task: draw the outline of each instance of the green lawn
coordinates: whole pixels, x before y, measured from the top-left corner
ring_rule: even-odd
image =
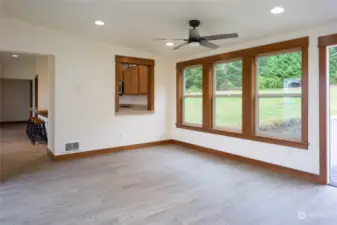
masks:
[[[259,105],[259,121],[261,126],[267,125],[274,122],[281,121],[293,118],[301,118],[301,98],[260,98]],[[215,110],[216,126],[225,127],[241,128],[242,114],[242,107],[241,98],[222,98],[218,97],[215,102],[216,102]],[[201,98],[193,98],[185,97],[185,101],[184,122],[189,123],[198,124],[202,124],[202,102]],[[335,85],[330,87],[331,116],[337,116],[337,86]],[[265,92],[271,93],[275,92],[275,90],[269,90]]]

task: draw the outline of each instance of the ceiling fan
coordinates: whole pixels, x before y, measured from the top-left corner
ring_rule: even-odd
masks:
[[[187,39],[181,38],[172,38],[174,39],[166,38],[156,38],[154,39],[155,41],[160,40],[180,40],[185,41],[185,42],[173,48],[173,50],[176,50],[182,47],[190,44],[191,45],[199,46],[200,45],[209,48],[214,49],[219,48],[219,46],[209,41],[217,40],[235,38],[239,38],[238,33],[221,34],[205,36],[201,36],[196,28],[200,25],[200,21],[198,20],[191,20],[190,19],[189,24],[191,28],[189,28],[189,36]]]

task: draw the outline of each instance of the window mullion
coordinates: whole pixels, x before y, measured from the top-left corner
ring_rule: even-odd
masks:
[[[242,104],[242,110],[243,108],[242,117],[242,122],[243,120],[242,126],[243,134],[248,137],[249,137],[253,136],[255,128],[255,89],[256,91],[255,72],[254,70],[255,66],[255,58],[253,57],[245,57],[243,58],[242,85],[243,85],[242,92],[242,99],[243,97]]]
[[[203,66],[203,97],[202,95],[203,103],[203,122],[202,126],[205,128],[210,129],[213,127],[213,65],[209,63],[204,63]]]
[[[303,47],[302,50],[302,83],[301,88],[302,88],[301,93],[302,95],[301,110],[301,135],[302,143],[308,143],[308,59],[309,61],[308,54],[308,48]]]
[[[177,105],[176,114],[177,124],[182,124],[183,118],[183,109],[182,111],[183,105],[183,87],[184,83],[183,76],[183,71],[182,69],[177,67],[177,71],[176,90],[177,90],[176,97]]]

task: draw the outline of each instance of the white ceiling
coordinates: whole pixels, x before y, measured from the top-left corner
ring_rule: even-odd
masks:
[[[122,1],[114,0],[2,0],[2,8],[4,15],[33,23],[58,29],[132,48],[160,55],[171,55],[176,56],[191,53],[198,53],[209,50],[201,47],[196,49],[186,47],[174,52],[161,41],[157,42],[151,41],[155,37],[187,38],[188,22],[192,18],[201,20],[199,31],[203,35],[238,32],[241,38],[235,40],[213,41],[221,46],[240,43],[272,35],[303,29],[328,22],[337,21],[337,0],[193,0],[126,0]],[[281,6],[285,8],[285,12],[280,15],[272,15],[269,10],[275,6]],[[105,26],[97,27],[92,22],[97,19],[105,21]]]

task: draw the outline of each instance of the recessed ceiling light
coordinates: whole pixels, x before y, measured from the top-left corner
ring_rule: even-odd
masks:
[[[280,14],[284,12],[284,8],[277,6],[278,7],[273,7],[275,8],[271,9],[271,13],[274,14]]]
[[[14,58],[18,58],[18,55],[17,54],[13,54],[12,57]]]
[[[94,23],[98,26],[103,26],[105,23],[104,22],[100,20],[96,20]]]
[[[166,45],[169,46],[173,46],[175,44],[172,42],[167,42]]]

